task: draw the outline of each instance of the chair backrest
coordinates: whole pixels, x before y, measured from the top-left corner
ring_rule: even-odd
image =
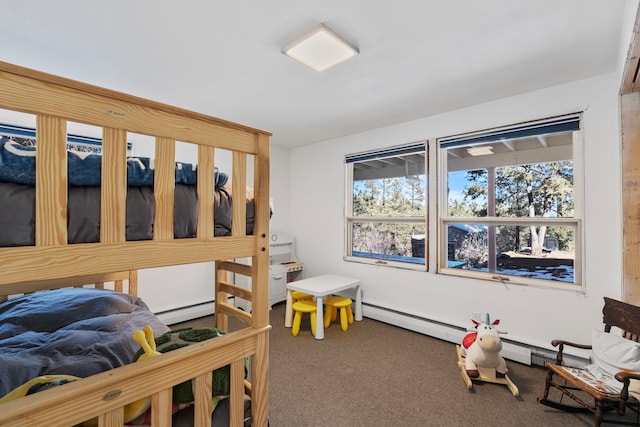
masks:
[[[605,326],[604,330],[609,333],[612,327],[616,327],[622,330],[624,337],[633,341],[640,342],[640,307],[606,297],[604,297],[605,303],[603,309],[603,322]]]

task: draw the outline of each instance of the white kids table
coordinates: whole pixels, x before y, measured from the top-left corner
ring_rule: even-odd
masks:
[[[360,284],[360,280],[349,277],[336,275],[322,275],[314,277],[287,283],[286,307],[285,320],[285,327],[291,327],[293,315],[292,304],[291,291],[299,291],[315,296],[317,305],[315,336],[316,339],[324,339],[323,298],[330,295],[338,293],[347,289],[355,288],[356,292],[355,307],[355,321],[362,321],[362,298]]]

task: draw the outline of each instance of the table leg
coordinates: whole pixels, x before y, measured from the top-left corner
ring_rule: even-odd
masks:
[[[292,327],[292,317],[293,319],[292,301],[291,292],[287,287],[286,292],[286,298],[285,319],[285,327],[289,328]]]
[[[356,292],[355,311],[355,320],[358,321],[362,321],[363,317],[362,310],[362,295],[361,286],[357,284],[356,288]]]
[[[319,296],[315,298],[317,303],[316,322],[316,331],[315,338],[319,340],[324,339],[324,330],[323,307],[323,297]]]

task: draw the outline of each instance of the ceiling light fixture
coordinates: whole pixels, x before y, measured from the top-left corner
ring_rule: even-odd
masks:
[[[475,147],[467,148],[467,152],[472,156],[477,156],[493,154],[493,147],[491,146],[478,146],[480,147]]]
[[[358,49],[350,44],[346,40],[323,24],[322,24],[295,41],[283,49],[282,53],[317,71],[323,71],[360,53]]]

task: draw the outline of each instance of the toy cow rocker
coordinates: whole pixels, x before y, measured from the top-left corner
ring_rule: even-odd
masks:
[[[487,312],[485,322],[481,323],[472,319],[475,326],[475,330],[464,337],[462,342],[461,353],[465,360],[465,369],[470,378],[475,378],[479,377],[478,366],[488,368],[496,368],[496,377],[504,377],[507,371],[505,359],[500,355],[502,348],[502,343],[499,336],[499,332],[495,327],[501,322],[497,319],[491,323]]]
[[[458,346],[458,365],[459,365],[468,388],[472,388],[471,378],[507,385],[516,397],[519,393],[517,388],[510,380],[507,376],[507,368],[505,359],[501,356],[502,344],[499,334],[507,332],[497,331],[496,327],[500,321],[498,320],[491,322],[488,312],[483,323],[473,320],[474,328],[463,338],[461,346]]]

